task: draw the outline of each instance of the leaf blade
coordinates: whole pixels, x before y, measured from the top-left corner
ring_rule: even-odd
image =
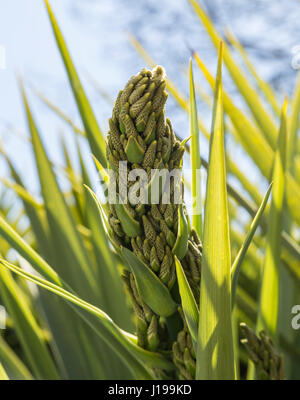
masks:
[[[133,273],[136,279],[138,290],[141,296],[145,302],[153,311],[159,315],[166,317],[170,316],[176,312],[177,308],[176,304],[172,298],[169,291],[166,286],[164,286],[154,273],[143,263],[137,258],[133,252],[124,247],[121,248],[121,253],[125,258],[130,266]]]
[[[224,62],[235,84],[247,103],[253,115],[264,134],[266,139],[274,150],[276,143],[276,127],[273,120],[264,108],[258,95],[254,88],[250,84],[241,70],[234,60],[226,44],[224,44]],[[200,5],[197,0],[189,0],[199,18],[202,22],[215,47],[218,48],[218,44],[221,39],[208,16]]]
[[[190,287],[181,264],[177,257],[175,256],[176,273],[177,275],[179,290],[182,303],[182,307],[189,329],[194,345],[196,351],[197,338],[198,334],[199,309],[198,310],[197,304]]]
[[[132,368],[137,379],[152,379],[152,375],[145,369],[135,357],[138,357],[148,364],[155,363],[163,368],[172,369],[171,363],[159,354],[146,351],[137,347],[134,342],[125,336],[125,332],[119,329],[115,323],[100,309],[81,299],[68,290],[63,288],[44,279],[34,275],[19,268],[3,259],[0,259],[2,266],[10,270],[20,276],[57,295],[86,311],[90,314],[96,316],[99,324],[95,326],[95,321],[85,317],[83,319],[93,325],[96,330],[101,325],[105,330],[114,340],[110,345],[118,345],[115,351],[118,352],[123,348],[124,352],[118,353],[120,357],[125,357],[125,360],[129,368]],[[100,336],[102,336],[104,331],[102,329]]]
[[[199,129],[195,91],[193,74],[192,63],[192,59],[190,59],[189,66],[189,76],[190,94],[189,105],[190,127],[191,143],[190,154],[192,170],[192,188],[193,210],[193,226],[198,234],[199,238],[202,239],[202,221],[201,198],[201,184],[200,175],[201,161],[199,147],[200,146]]]
[[[264,211],[271,192],[272,187],[272,183],[271,183],[256,214],[250,226],[250,228],[244,241],[232,265],[231,271],[232,281],[232,303],[234,303],[235,295],[236,291],[239,272],[243,261],[249,246],[250,246],[253,237],[259,224],[262,215]]]
[[[286,152],[286,141],[287,137],[286,116],[287,101],[285,101],[282,112],[280,128],[278,139],[277,149],[275,155],[273,175],[273,193],[270,213],[269,216],[269,223],[266,248],[266,253],[262,279],[260,303],[259,307],[257,325],[257,333],[262,329],[276,341],[277,339],[277,334],[279,298],[279,278],[280,260],[281,238],[282,223],[285,191]]]
[[[31,374],[27,368],[19,358],[16,353],[12,350],[2,337],[0,335],[0,361],[4,366],[7,372],[8,376],[12,379],[32,380],[33,378]]]
[[[230,254],[229,227],[227,202],[225,155],[224,142],[221,75],[222,51],[222,45],[220,45],[218,67],[214,103],[214,108],[210,146],[210,158],[206,193],[203,242],[203,254],[200,296],[200,308],[198,334],[197,348],[196,379],[235,379],[233,342],[231,318],[230,273]]]
[[[1,294],[6,308],[13,319],[15,328],[19,339],[29,364],[33,371],[35,376],[39,379],[58,379],[59,375],[48,348],[44,340],[41,335],[40,329],[34,316],[22,292],[8,271],[1,268],[0,273],[0,284]]]
[[[93,152],[105,168],[107,164],[105,154],[106,144],[102,133],[99,127],[89,102],[83,88],[77,73],[63,37],[49,3],[48,0],[45,0],[48,13],[57,44],[61,54],[68,76],[77,105],[79,112],[80,113],[87,137]]]

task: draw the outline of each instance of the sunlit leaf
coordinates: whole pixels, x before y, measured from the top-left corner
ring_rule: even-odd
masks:
[[[10,379],[32,380],[33,379],[32,375],[27,368],[14,351],[10,347],[0,335],[0,361],[4,366]]]
[[[233,342],[231,318],[231,288],[230,269],[231,263],[226,179],[223,119],[222,92],[221,67],[222,63],[222,44],[220,44],[219,60],[215,92],[213,116],[211,132],[209,166],[206,193],[203,238],[203,253],[201,279],[199,329],[198,331],[196,379],[235,379]]]
[[[297,133],[299,128],[299,124],[300,118],[299,119],[300,111],[300,74],[299,72],[297,85],[293,96],[292,107],[292,113],[289,122],[289,126],[287,142],[287,168],[293,173],[295,170],[296,165],[294,156],[295,156],[297,149],[297,138],[298,140]]]
[[[68,75],[69,80],[78,108],[85,129],[86,135],[90,144],[92,151],[101,162],[103,166],[106,166],[106,162],[105,151],[106,147],[104,138],[83,88],[77,73],[63,37],[50,6],[49,2],[45,0],[50,20],[57,43],[60,52]]]
[[[281,236],[285,191],[286,151],[287,130],[286,125],[286,114],[287,102],[285,102],[282,113],[280,129],[277,148],[275,155],[273,175],[273,191],[271,207],[269,218],[268,232],[266,246],[266,253],[262,281],[259,311],[257,325],[257,332],[263,329],[276,341],[278,317],[279,295],[280,250],[281,248]]]
[[[251,86],[246,77],[234,60],[229,49],[225,43],[224,45],[224,63],[226,64],[227,68],[230,73],[232,78],[248,105],[254,117],[264,133],[265,137],[270,145],[274,148],[276,143],[276,127],[274,122],[268,113],[264,108],[258,95],[255,89]],[[194,8],[195,11],[201,20],[215,46],[218,47],[221,38],[215,29],[211,21],[197,0],[190,0],[190,2]]]
[[[0,380],[7,380],[9,379],[5,370],[1,362],[0,363]]]
[[[191,145],[191,149],[190,153],[191,157],[192,177],[192,188],[193,210],[193,226],[197,232],[201,240],[202,237],[202,221],[201,198],[201,191],[200,170],[201,166],[200,149],[199,129],[195,93],[193,73],[192,66],[192,61],[190,58],[189,69],[190,95],[189,110],[190,108],[190,123]]]
[[[41,331],[32,313],[24,295],[13,279],[9,271],[6,270],[2,267],[0,267],[0,282],[1,296],[6,308],[13,319],[15,328],[19,339],[28,361],[37,379],[58,379],[59,375],[46,343],[41,335]]]
[[[224,91],[224,107],[236,129],[234,131],[237,135],[236,139],[244,148],[259,168],[264,176],[269,180],[271,176],[274,156],[274,152],[262,134],[240,109],[236,107],[229,96]],[[300,223],[300,209],[298,205],[300,201],[300,185],[288,171],[286,178],[287,179],[286,194],[286,198],[288,209],[299,225]],[[214,89],[215,81],[198,54],[194,53],[195,59],[199,67],[210,84]]]
[[[199,310],[191,289],[188,282],[181,264],[179,260],[175,256],[175,263],[179,289],[182,305],[182,307],[190,333],[192,337],[195,349],[196,351],[198,332]]]
[[[250,246],[253,237],[259,224],[260,219],[265,209],[272,187],[272,183],[268,189],[258,210],[250,226],[250,228],[244,241],[232,265],[231,271],[232,281],[232,302],[234,302],[238,278],[241,267],[249,246]]]
[[[241,56],[245,64],[246,65],[256,81],[259,88],[264,95],[266,99],[272,107],[276,115],[279,116],[281,112],[279,103],[276,97],[276,95],[269,83],[265,81],[259,76],[257,71],[256,71],[255,67],[250,60],[247,53],[244,48],[234,35],[231,32],[227,31],[227,37],[232,45],[238,52]]]
[[[150,269],[136,257],[134,253],[127,249],[124,246],[121,250],[121,253],[127,261],[136,279],[137,287],[140,295],[147,305],[157,314],[161,316],[167,317],[173,314],[177,310],[177,306],[172,298],[168,289]]]

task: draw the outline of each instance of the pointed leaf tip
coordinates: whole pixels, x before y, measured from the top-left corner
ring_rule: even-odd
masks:
[[[282,109],[282,114],[285,119],[287,115],[288,97],[286,95],[285,97]]]
[[[218,61],[217,74],[217,78],[216,76],[217,81],[220,80],[221,80],[222,71],[223,57],[223,50],[224,46],[223,45],[223,41],[220,41],[218,55]]]

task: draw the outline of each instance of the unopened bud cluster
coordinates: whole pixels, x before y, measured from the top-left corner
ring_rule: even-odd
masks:
[[[278,352],[274,345],[272,339],[263,331],[260,332],[258,338],[256,335],[245,323],[242,323],[241,326],[242,331],[245,338],[241,340],[248,352],[251,359],[257,367],[261,379],[268,380],[283,380],[283,358]]]
[[[111,168],[115,171],[117,179],[117,192],[121,185],[119,173],[119,163],[127,161],[129,171],[142,168],[150,177],[151,169],[166,169],[170,171],[181,167],[184,148],[175,137],[170,120],[165,118],[165,104],[167,99],[166,86],[163,68],[158,66],[152,71],[144,69],[137,75],[132,77],[118,96],[114,106],[112,117],[109,121],[107,156]],[[118,204],[109,204],[109,212],[108,216],[112,239],[117,246],[127,247],[158,276],[162,283],[172,292],[176,279],[174,254],[179,255],[188,280],[198,303],[199,297],[201,258],[201,244],[195,232],[191,231],[183,241],[178,233],[178,223],[179,213],[186,223],[188,219],[184,205],[177,204],[174,200],[175,184],[173,180],[170,185],[170,201],[167,205],[161,201],[157,204],[149,203],[132,204],[124,201],[124,193],[118,193],[123,201]],[[145,304],[138,291],[133,274],[125,271],[123,279],[136,316],[138,342],[140,346],[152,351],[173,350],[173,360],[179,371],[178,376],[182,378],[193,378],[194,373],[195,355],[192,348],[191,340],[182,315],[182,333],[179,332],[177,341],[171,341],[165,319],[156,314]],[[165,192],[162,186],[160,196]],[[187,338],[183,342],[183,335]]]

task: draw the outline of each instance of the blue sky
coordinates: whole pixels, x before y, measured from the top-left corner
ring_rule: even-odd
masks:
[[[113,99],[131,75],[137,72],[145,65],[128,43],[127,31],[133,32],[159,63],[164,65],[168,74],[186,95],[189,88],[183,71],[188,62],[191,47],[196,48],[214,73],[216,65],[216,53],[206,34],[185,0],[139,0],[50,0],[51,4],[60,25],[101,127],[105,131],[112,107],[97,91],[88,78],[90,74]],[[80,121],[60,56],[57,49],[43,1],[37,0],[0,0],[0,45],[4,46],[6,54],[6,68],[0,70],[0,139],[22,173],[26,183],[32,190],[37,191],[36,174],[30,150],[30,145],[13,133],[7,124],[14,127],[22,134],[28,134],[16,77],[18,73],[23,77],[34,113],[51,159],[61,163],[59,140],[63,134],[71,147],[70,132],[64,123],[57,119],[33,94],[32,86],[36,87],[75,120],[80,125]],[[251,0],[242,3],[238,0],[203,1],[215,18],[220,31],[229,26],[247,46],[251,57],[262,76],[276,86],[281,95],[291,91],[296,75],[290,65],[292,47],[300,43],[300,8],[298,0],[275,1],[271,0]],[[169,99],[167,111],[177,132],[184,138],[188,133],[188,117],[174,106],[173,102]],[[209,129],[210,113],[205,110],[200,102],[200,114]],[[236,93],[225,73],[225,83],[228,90]],[[241,158],[241,165],[247,173],[249,167],[247,159]],[[208,89],[202,78],[196,73],[197,81],[204,89]],[[207,155],[207,145],[204,141],[200,152]],[[5,174],[4,164],[0,161],[1,174]],[[241,157],[237,151],[236,158]]]

